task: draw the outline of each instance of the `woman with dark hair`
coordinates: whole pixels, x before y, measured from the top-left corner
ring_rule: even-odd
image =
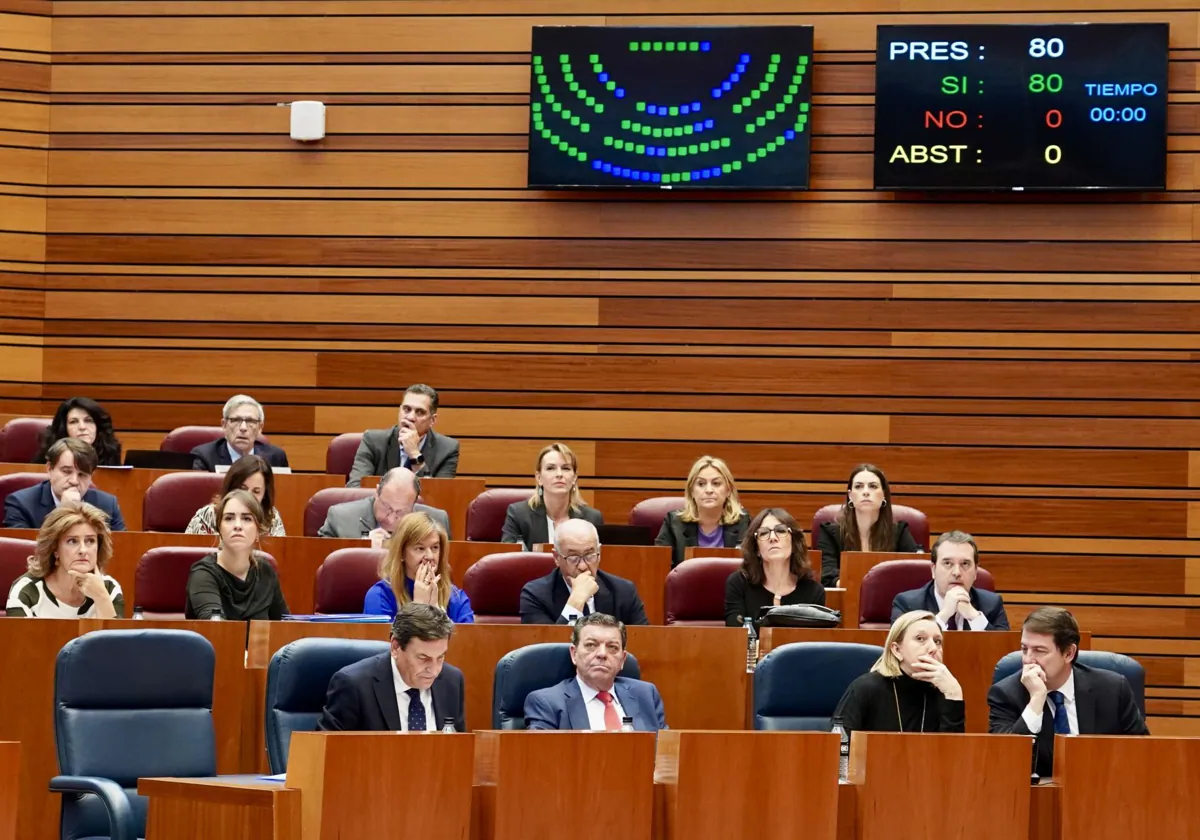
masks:
[[[272,468],[266,460],[258,455],[248,454],[236,461],[225,474],[221,490],[213,502],[198,509],[185,529],[186,534],[218,534],[215,510],[216,503],[235,490],[244,490],[249,492],[261,506],[267,524],[265,536],[286,536],[285,528],[277,511],[273,506],[274,489]]]
[[[122,445],[114,433],[111,417],[105,409],[92,399],[85,397],[73,397],[61,403],[51,423],[43,432],[41,445],[33,463],[45,463],[48,450],[57,441],[64,438],[78,438],[91,445],[96,452],[99,466],[120,466]]]
[[[826,586],[836,586],[840,576],[840,556],[843,551],[916,552],[921,551],[906,523],[893,521],[890,486],[882,470],[875,465],[863,463],[852,469],[847,482],[847,498],[836,521],[821,523],[817,537],[818,546],[822,553],[822,583]]]
[[[743,566],[726,578],[725,617],[727,627],[742,626],[746,618],[757,620],[763,607],[804,604],[825,605],[825,589],[815,578],[807,557],[807,546],[803,531],[789,512],[779,508],[763,509],[751,522],[742,541]]]

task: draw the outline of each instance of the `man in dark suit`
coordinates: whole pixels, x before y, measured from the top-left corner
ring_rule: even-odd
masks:
[[[989,731],[994,733],[1032,735],[1037,738],[1036,773],[1042,778],[1052,776],[1054,739],[1056,734],[1112,735],[1148,735],[1149,731],[1138,707],[1131,686],[1123,675],[1104,670],[1089,668],[1076,662],[1080,633],[1074,617],[1064,608],[1043,607],[1033,611],[1024,621],[1021,640],[1022,670],[994,684],[989,692]]]
[[[63,501],[81,501],[97,507],[108,516],[111,530],[126,531],[117,497],[91,487],[92,475],[97,465],[97,455],[89,444],[78,438],[62,438],[51,446],[47,454],[48,479],[36,485],[10,494],[4,502],[4,528],[41,528],[44,519]]]
[[[625,624],[605,613],[593,613],[574,624],[570,649],[571,661],[576,667],[576,676],[551,687],[531,692],[525,700],[524,713],[527,730],[620,730],[623,717],[630,717],[636,731],[656,731],[667,728],[663,703],[658,690],[652,683],[618,676],[625,663],[627,635]]]
[[[435,606],[408,601],[398,612],[392,626],[390,650],[341,669],[331,679],[324,708],[317,729],[331,731],[440,731],[447,720],[452,720],[456,731],[465,732],[464,678],[461,670],[443,662],[454,625],[444,611]]]
[[[601,547],[595,526],[585,519],[571,519],[557,527],[553,553],[558,568],[549,574],[526,583],[520,594],[520,613],[522,624],[573,624],[585,616],[598,612],[613,616],[625,624],[648,625],[643,603],[631,581],[599,571]]]
[[[389,429],[366,430],[355,455],[347,486],[358,487],[364,477],[375,475],[380,476],[397,467],[407,467],[420,477],[452,478],[456,475],[459,457],[459,442],[453,438],[433,432],[432,427],[436,423],[439,400],[436,390],[425,384],[414,384],[407,389],[399,411],[398,424]]]
[[[932,581],[923,587],[898,594],[892,604],[892,622],[907,611],[931,611],[942,630],[1010,630],[1001,596],[993,592],[978,589],[974,586],[979,566],[977,545],[972,536],[962,531],[950,531],[942,534],[931,549]]]
[[[218,466],[227,467],[244,455],[252,453],[264,458],[272,467],[290,469],[286,453],[282,449],[258,440],[265,424],[265,414],[260,403],[247,395],[238,394],[226,402],[222,414],[222,425],[224,437],[192,449],[193,469],[214,472]]]

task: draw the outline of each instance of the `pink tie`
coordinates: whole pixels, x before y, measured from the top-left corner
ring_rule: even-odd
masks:
[[[619,731],[621,727],[621,722],[614,705],[612,695],[606,691],[601,691],[597,693],[597,697],[604,705],[604,718],[606,731]]]

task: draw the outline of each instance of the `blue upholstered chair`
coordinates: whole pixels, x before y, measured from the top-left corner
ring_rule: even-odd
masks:
[[[565,643],[544,643],[526,646],[510,652],[500,659],[495,670],[493,693],[493,729],[521,730],[525,728],[524,705],[527,695],[534,691],[552,686],[574,676],[576,672],[570,658],[569,645]],[[640,668],[633,654],[628,654],[620,676],[640,680]]]
[[[183,630],[95,631],[66,643],[56,660],[54,724],[60,774],[50,781],[50,791],[63,794],[61,829],[62,840],[134,840],[145,835],[147,801],[135,791],[138,778],[155,776],[208,777],[216,775],[216,748],[212,709],[215,657],[212,645],[200,634]]]
[[[272,774],[286,772],[291,733],[295,731],[314,731],[325,703],[329,682],[335,673],[345,667],[389,650],[389,642],[314,637],[299,640],[286,645],[273,655],[267,673],[265,730],[269,764]]]
[[[771,651],[758,663],[753,680],[754,730],[783,730],[828,731],[831,726],[831,719],[846,689],[854,679],[868,672],[884,651],[880,646],[848,643],[805,642],[784,645]]]
[[[1079,650],[1077,654],[1077,662],[1094,669],[1111,671],[1123,675],[1129,683],[1141,714],[1145,719],[1145,672],[1143,666],[1136,660],[1123,654],[1105,651]],[[1004,656],[998,661],[993,674],[993,684],[1021,670],[1022,657],[1018,650]]]

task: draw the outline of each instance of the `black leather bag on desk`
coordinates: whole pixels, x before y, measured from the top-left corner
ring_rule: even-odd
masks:
[[[841,623],[841,612],[824,606],[809,604],[778,606],[764,608],[758,622],[758,627],[824,628],[838,627]]]

